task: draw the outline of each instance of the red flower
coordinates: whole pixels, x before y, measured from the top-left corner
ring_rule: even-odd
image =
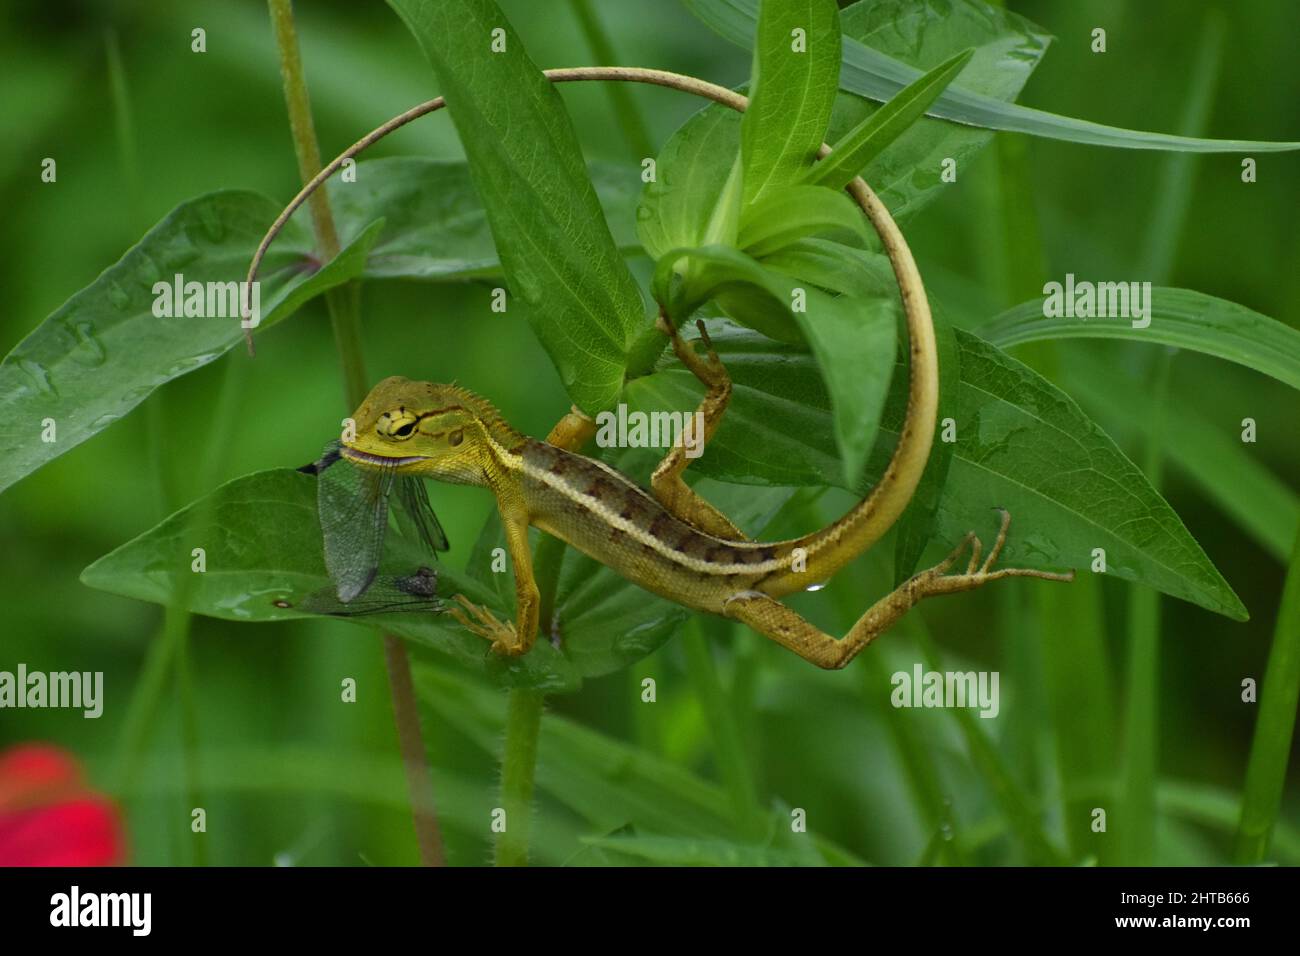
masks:
[[[88,789],[77,762],[64,751],[45,745],[19,745],[0,754],[0,867],[35,866],[92,866],[120,864],[125,858],[125,844],[117,811],[111,802]]]

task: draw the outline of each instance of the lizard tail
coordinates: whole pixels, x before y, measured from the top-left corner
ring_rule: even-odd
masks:
[[[884,204],[861,178],[857,178],[847,187],[881,238],[897,279],[906,319],[910,349],[908,402],[898,442],[882,478],[860,503],[833,524],[785,544],[791,549],[803,548],[807,565],[803,573],[788,573],[789,582],[771,582],[777,587],[767,592],[800,590],[811,580],[823,581],[884,536],[908,505],[926,467],[932,445],[938,409],[939,369],[933,320],[918,268],[907,244]]]

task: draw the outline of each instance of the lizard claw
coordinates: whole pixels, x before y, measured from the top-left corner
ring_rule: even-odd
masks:
[[[450,607],[448,613],[472,633],[491,642],[491,650],[499,655],[508,656],[516,656],[522,652],[514,624],[510,622],[502,622],[488,609],[472,602],[464,594],[455,594],[454,599],[461,607]]]

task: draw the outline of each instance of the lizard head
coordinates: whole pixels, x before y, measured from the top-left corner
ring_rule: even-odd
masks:
[[[496,461],[492,446],[509,449],[518,445],[524,438],[507,425],[489,402],[458,386],[421,382],[395,376],[379,381],[354,413],[355,437],[343,440],[342,456],[359,466],[394,467],[404,474],[463,484],[486,484]]]

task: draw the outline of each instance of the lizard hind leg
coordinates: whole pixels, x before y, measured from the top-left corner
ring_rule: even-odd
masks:
[[[725,368],[713,348],[703,322],[696,322],[708,358],[699,356],[661,312],[656,325],[669,337],[676,356],[706,387],[706,394],[688,424],[695,449],[701,453],[713,435],[730,400],[732,385]],[[688,447],[684,437],[669,450],[653,473],[651,487],[655,496],[668,511],[700,530],[724,540],[746,540],[746,536],[724,515],[682,481],[682,474],[689,464]]]
[[[973,532],[967,534],[952,552],[938,564],[917,574],[871,606],[850,629],[842,640],[836,640],[772,597],[756,591],[740,592],[724,604],[724,615],[741,621],[819,667],[833,669],[844,667],[859,652],[925,597],[971,590],[998,578],[1018,576],[1068,582],[1073,580],[1074,573],[1062,574],[1026,569],[991,569],[1006,541],[1010,520],[1010,514],[1002,509],[1002,521],[996,541],[983,562],[979,562],[981,544]],[[948,574],[968,545],[973,552],[963,573]]]

